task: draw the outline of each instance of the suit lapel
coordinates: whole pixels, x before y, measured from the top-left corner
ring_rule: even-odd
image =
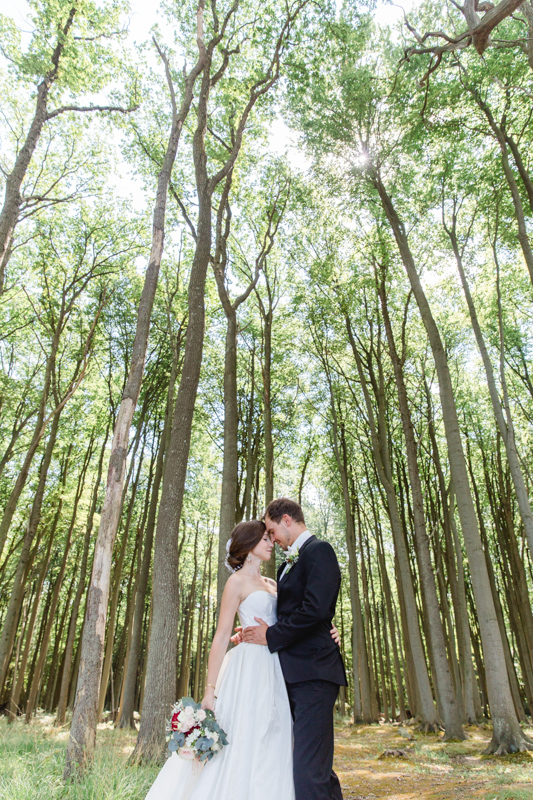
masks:
[[[299,555],[298,560],[289,570],[285,572],[285,574],[278,579],[278,582],[285,583],[285,582],[290,574],[294,569],[297,565],[302,552],[311,541],[316,539],[316,536],[312,535],[303,543],[303,545],[299,548],[298,553]],[[284,563],[279,568],[284,567]]]

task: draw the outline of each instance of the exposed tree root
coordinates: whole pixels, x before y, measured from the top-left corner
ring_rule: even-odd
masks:
[[[464,741],[468,738],[467,734],[463,731],[460,733],[456,731],[452,731],[448,735],[445,730],[445,734],[443,738],[443,742],[459,742]]]
[[[488,747],[483,751],[483,755],[487,755],[502,756],[515,754],[520,752],[533,751],[533,741],[524,733],[520,729],[520,733],[512,732],[508,732],[498,736],[495,731]]]
[[[138,741],[134,750],[128,760],[128,766],[145,765],[162,765],[165,761],[165,751],[164,742],[162,745],[159,736],[153,740],[144,742],[141,746]]]
[[[422,722],[416,725],[415,730],[419,732],[426,733],[433,733],[437,734],[444,730],[440,724],[436,723]]]

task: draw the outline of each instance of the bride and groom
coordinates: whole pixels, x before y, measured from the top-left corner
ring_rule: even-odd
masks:
[[[342,576],[332,546],[308,533],[300,505],[286,497],[271,501],[265,513],[265,522],[255,520],[239,523],[233,531],[228,550],[227,565],[233,572],[226,584],[221,603],[218,624],[209,655],[206,690],[201,706],[216,710],[217,721],[227,733],[229,744],[203,768],[174,754],[168,758],[145,800],[343,800],[339,781],[333,770],[333,711],[339,687],[347,685],[336,629],[330,630]],[[260,575],[261,562],[269,560],[276,541],[288,555],[278,570],[277,583]],[[241,644],[226,653],[237,611],[243,631],[239,636]]]

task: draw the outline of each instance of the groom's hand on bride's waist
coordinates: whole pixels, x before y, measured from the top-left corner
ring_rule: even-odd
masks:
[[[255,619],[258,625],[245,628],[242,632],[242,638],[245,643],[250,643],[267,646],[266,632],[269,626],[261,618],[255,617]]]

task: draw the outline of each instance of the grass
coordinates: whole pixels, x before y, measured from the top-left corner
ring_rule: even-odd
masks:
[[[466,742],[444,743],[439,735],[414,733],[415,741],[407,741],[399,736],[397,727],[392,725],[354,726],[339,722],[336,727],[336,769],[342,782],[345,800],[533,800],[533,756],[526,754],[499,759],[481,757],[482,751],[490,739],[490,729],[469,728]],[[80,783],[64,785],[62,780],[68,729],[55,730],[51,716],[39,715],[29,727],[21,719],[9,727],[5,718],[0,718],[0,800],[143,800],[158,771],[157,767],[128,767],[127,760],[134,747],[135,732],[115,730],[109,725],[99,725],[95,765]],[[407,758],[382,757],[387,749],[401,749],[407,752]]]
[[[57,731],[53,726],[53,717],[39,715],[29,727],[21,719],[9,727],[5,719],[0,719],[0,800],[82,800],[143,800],[158,771],[157,767],[130,767],[125,764],[135,744],[135,732],[114,730],[108,725],[99,726],[97,737],[97,749],[94,767],[83,780],[76,784],[64,785],[62,779],[65,762],[65,752],[68,736],[68,729]]]

